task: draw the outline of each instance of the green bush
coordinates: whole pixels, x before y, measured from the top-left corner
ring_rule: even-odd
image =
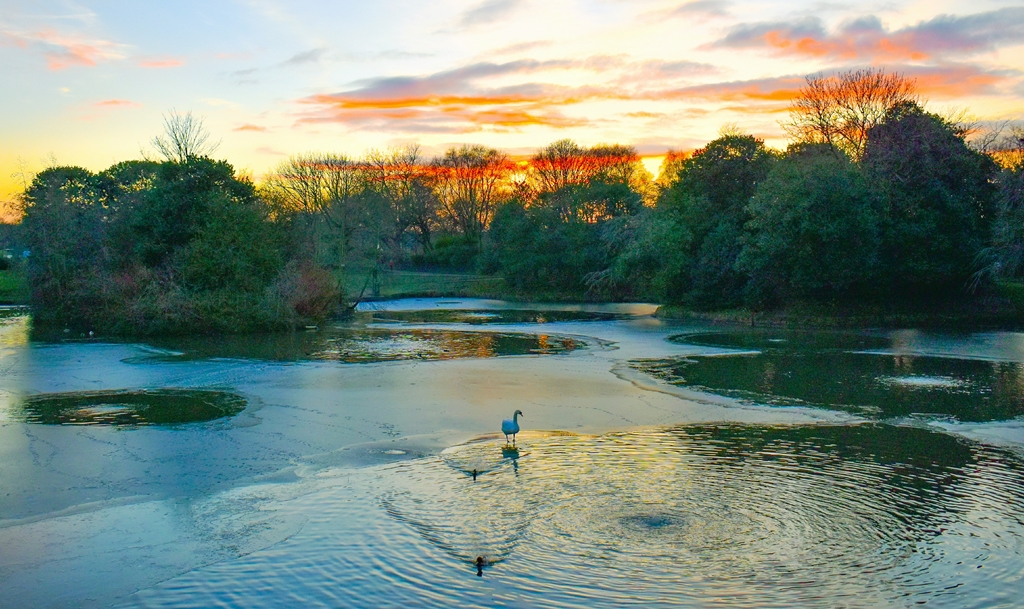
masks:
[[[422,254],[413,256],[412,261],[416,266],[458,271],[466,271],[474,269],[477,265],[480,248],[479,241],[475,238],[463,235],[447,235],[439,237],[433,244],[431,248]]]
[[[236,178],[230,164],[194,157],[183,162],[124,162],[96,175],[79,168],[56,168],[40,173],[27,192],[23,234],[32,253],[27,268],[37,324],[121,334],[235,333],[282,328],[319,321],[336,309],[340,293],[328,274],[309,263],[286,264],[287,229],[272,221],[250,182]]]
[[[747,304],[759,308],[795,300],[866,296],[878,272],[880,214],[859,169],[841,152],[825,145],[792,146],[786,156],[772,169],[747,208],[750,218],[746,226],[748,236],[737,266],[750,277],[746,290]]]

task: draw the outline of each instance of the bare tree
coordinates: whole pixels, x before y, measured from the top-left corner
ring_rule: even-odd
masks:
[[[424,251],[431,249],[431,236],[438,204],[433,192],[426,183],[429,173],[419,155],[419,146],[414,145],[401,148],[393,148],[383,152],[374,150],[369,152],[362,164],[366,179],[366,186],[386,203],[392,230],[389,238],[393,246],[401,249],[403,238],[410,229],[414,231],[419,242]]]
[[[642,193],[648,189],[651,177],[642,166],[639,154],[633,147],[620,145],[599,145],[585,149],[567,138],[555,142],[542,149],[530,159],[530,179],[538,193],[553,192],[570,185],[582,185],[598,180],[624,183]]]
[[[208,156],[214,153],[219,146],[220,142],[211,142],[209,132],[205,129],[202,118],[194,116],[191,111],[181,114],[173,110],[164,116],[164,134],[156,137],[152,140],[152,145],[166,160],[176,162],[184,162],[197,157]]]
[[[568,185],[580,184],[590,179],[592,172],[586,149],[569,139],[563,139],[555,142],[542,149],[530,159],[530,165],[533,179],[539,192],[554,192]]]
[[[315,237],[306,244],[314,249],[316,257],[323,263],[331,264],[342,261],[351,248],[353,235],[359,226],[361,212],[359,198],[364,189],[364,181],[361,167],[346,156],[328,153],[315,153],[295,156],[281,164],[264,182],[264,193],[285,214],[297,214]]]
[[[271,190],[288,211],[320,216],[332,226],[339,227],[344,220],[339,215],[338,204],[347,201],[362,191],[361,167],[346,156],[329,153],[313,153],[294,156],[280,165],[266,180],[265,186]]]
[[[991,147],[990,152],[996,161],[1003,167],[1020,171],[1024,168],[1024,125],[1010,125],[1004,129],[997,142]]]
[[[914,81],[898,73],[887,73],[881,69],[868,68],[840,73],[832,76],[816,75],[806,77],[806,85],[792,102],[789,121],[782,125],[787,134],[798,141],[829,144],[859,160],[866,146],[868,130],[881,122],[890,110],[902,104],[919,102]]]
[[[510,178],[515,166],[505,153],[478,145],[465,145],[458,148],[451,148],[442,156],[435,159],[431,164],[432,184],[440,205],[442,215],[456,232],[478,241],[489,224],[498,203],[506,197],[511,187]]]

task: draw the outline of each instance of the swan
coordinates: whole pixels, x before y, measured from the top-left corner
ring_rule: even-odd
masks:
[[[503,420],[501,425],[501,429],[506,438],[506,443],[508,443],[508,436],[512,435],[513,439],[511,444],[515,445],[515,435],[521,430],[517,420],[519,416],[523,416],[523,412],[517,409],[514,413],[512,418]]]

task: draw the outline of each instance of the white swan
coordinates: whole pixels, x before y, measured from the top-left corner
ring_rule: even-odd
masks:
[[[513,415],[514,418],[502,420],[501,429],[506,438],[506,443],[508,443],[508,436],[512,435],[513,439],[512,441],[513,447],[515,444],[515,435],[521,430],[517,420],[519,416],[523,416],[522,411],[516,410]]]

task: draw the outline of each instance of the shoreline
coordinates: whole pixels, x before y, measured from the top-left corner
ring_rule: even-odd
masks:
[[[1024,328],[1024,312],[1012,305],[997,309],[979,310],[971,307],[970,302],[966,310],[961,305],[942,310],[925,308],[913,310],[873,307],[851,307],[839,311],[820,308],[806,309],[783,309],[772,311],[754,311],[744,308],[712,311],[699,311],[679,305],[660,305],[655,315],[660,319],[678,321],[693,321],[733,327],[746,327],[803,330],[858,330],[916,328],[935,330],[992,331],[1018,331]]]

